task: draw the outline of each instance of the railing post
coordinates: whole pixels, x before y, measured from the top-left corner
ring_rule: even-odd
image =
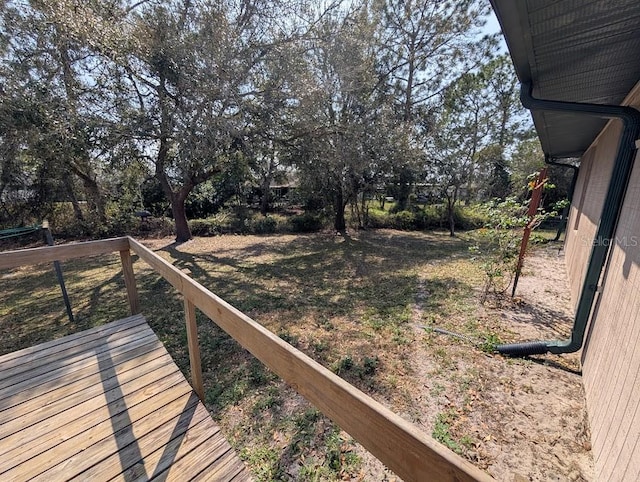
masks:
[[[187,336],[192,383],[194,389],[200,399],[204,401],[204,390],[199,346],[197,330],[195,306],[185,295],[184,302]]]
[[[121,260],[125,285],[127,291],[127,295],[131,313],[133,315],[140,313],[139,299],[136,284],[133,268],[133,266],[130,249],[119,251]]]

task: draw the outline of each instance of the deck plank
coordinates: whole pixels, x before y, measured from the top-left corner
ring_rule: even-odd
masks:
[[[192,396],[190,398],[178,400],[176,407],[180,408],[182,403],[181,412],[167,422],[160,426],[153,426],[152,430],[145,434],[137,437],[137,443],[135,449],[121,451],[108,457],[71,480],[79,481],[88,480],[94,480],[99,477],[106,479],[120,478],[121,474],[134,467],[139,471],[144,470],[150,479],[157,469],[151,462],[150,455],[160,450],[165,458],[172,459],[174,454],[166,450],[174,439],[181,440],[187,431],[192,429],[211,416],[202,404],[197,403],[196,397]],[[207,429],[210,434],[210,427],[205,423]],[[125,476],[121,480],[127,480]]]
[[[168,390],[182,383],[178,371],[173,371],[166,375],[164,370],[155,373],[163,375],[163,379],[157,383],[154,375],[152,383],[147,383],[138,389],[133,385],[128,386],[122,397],[115,398],[105,405],[105,397],[97,397],[30,426],[25,430],[13,434],[2,441],[2,445],[10,449],[1,456],[5,459],[0,462],[0,474],[8,464],[13,464],[18,460],[31,457],[48,450],[84,431],[91,429],[103,422],[112,423],[121,412],[126,412],[150,397],[154,397],[164,390]],[[106,425],[99,426],[97,430],[105,430],[110,426]],[[79,442],[76,440],[67,445],[72,447]],[[60,427],[64,427],[64,432],[60,432]],[[187,387],[181,387],[183,392]],[[146,381],[140,378],[136,380]]]
[[[163,472],[178,460],[193,450],[199,450],[202,445],[207,443],[216,447],[220,446],[227,441],[218,433],[212,434],[212,430],[208,423],[199,423],[194,426],[189,428],[188,432],[183,436],[179,436],[171,440],[163,449],[155,451],[145,456],[142,463],[135,465],[110,480],[116,481],[129,482],[141,482],[150,480],[153,476]]]
[[[55,480],[186,480],[197,477],[204,480],[249,480],[248,472],[163,346],[141,316],[134,316],[113,323],[0,357],[0,480]],[[247,478],[237,478],[246,473]]]
[[[146,352],[150,345],[157,347],[163,347],[155,335],[151,334],[150,336],[143,337],[127,345],[114,348],[109,352],[100,354],[95,358],[64,367],[60,367],[53,370],[11,385],[0,384],[0,410],[16,405],[69,382],[70,380],[79,379],[100,371],[95,367],[102,361],[109,359],[114,363],[132,355],[132,351],[137,351],[141,354]]]
[[[20,417],[21,413],[34,411],[42,406],[42,399],[45,395],[48,399],[58,400],[70,396],[104,381],[100,374],[85,369],[81,375],[87,375],[78,377],[79,373],[74,373],[69,377],[55,385],[43,388],[35,387],[27,394],[21,393],[21,399],[15,398],[12,405],[0,410],[0,424],[4,424],[13,418]],[[114,377],[118,376],[135,369],[150,361],[167,357],[162,348],[157,346],[144,345],[142,350],[132,350],[125,353],[126,356],[114,362]],[[18,404],[22,404],[19,409],[6,410]]]
[[[13,360],[9,363],[15,365],[9,368],[4,367],[0,368],[0,382],[22,374],[27,376],[37,368],[42,367],[49,367],[58,365],[62,366],[83,359],[87,357],[116,345],[106,344],[104,342],[105,338],[91,339],[86,338],[79,339],[74,345],[66,344],[62,346],[58,346],[23,357]],[[117,337],[112,343],[126,343],[127,337],[138,337],[143,333],[148,333],[150,330],[142,324],[128,327],[117,333]]]
[[[49,348],[69,343],[72,344],[81,339],[87,337],[102,336],[108,333],[117,333],[122,326],[129,326],[146,324],[145,318],[141,315],[136,315],[118,320],[110,323],[69,335],[30,347],[26,348],[0,356],[0,366],[12,366],[9,362],[19,358],[23,358]]]
[[[110,361],[114,356],[131,349],[136,344],[143,344],[153,340],[155,335],[151,333],[141,332],[126,339],[115,341],[108,344],[97,351],[86,356],[77,355],[71,360],[57,364],[36,367],[33,371],[20,374],[14,377],[0,380],[0,400],[4,400],[28,387],[35,387],[40,381],[44,382],[49,381],[69,373],[74,373],[78,370],[88,366],[94,365],[104,361]]]
[[[139,326],[126,331],[120,336],[113,340],[101,341],[98,345],[93,342],[88,344],[85,350],[70,353],[68,357],[52,358],[47,357],[47,362],[43,364],[34,362],[32,369],[29,369],[29,365],[23,365],[14,369],[6,370],[6,377],[0,377],[0,383],[4,386],[8,386],[19,383],[25,380],[29,380],[33,377],[38,375],[47,373],[55,368],[59,368],[64,369],[70,365],[77,366],[81,366],[86,363],[90,363],[97,355],[103,352],[108,352],[113,348],[120,346],[127,345],[128,343],[139,339],[148,332],[144,328]]]

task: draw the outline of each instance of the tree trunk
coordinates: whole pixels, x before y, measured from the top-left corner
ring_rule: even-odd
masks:
[[[453,238],[455,235],[455,222],[454,211],[455,201],[452,196],[447,196],[447,207],[449,226],[449,235]]]
[[[266,216],[268,212],[269,205],[270,183],[270,177],[266,177],[263,181],[262,185],[261,206],[260,210],[262,215]]]
[[[455,235],[455,221],[453,207],[449,205],[449,235],[452,237],[456,236]]]
[[[97,217],[99,222],[103,224],[107,221],[104,203],[100,193],[99,187],[96,181],[88,176],[82,176],[81,178],[86,191],[88,200],[91,202],[91,207]]]
[[[362,218],[361,225],[362,228],[366,228],[368,226],[369,222],[369,218],[368,214],[369,208],[367,201],[366,190],[362,193],[361,204],[361,214]]]
[[[190,240],[192,236],[187,219],[185,206],[186,196],[174,195],[171,200],[171,205],[176,231],[176,242],[180,243]]]
[[[345,207],[344,198],[343,194],[342,189],[338,189],[335,194],[334,201],[334,206],[335,216],[334,227],[337,232],[344,233],[346,232]]]
[[[455,205],[458,199],[459,188],[456,186],[452,195],[447,196],[447,202],[449,222],[449,233],[451,237],[455,237]]]
[[[84,221],[84,217],[80,206],[74,191],[73,183],[71,181],[68,175],[64,177],[64,184],[66,189],[73,208],[76,219],[80,221]]]

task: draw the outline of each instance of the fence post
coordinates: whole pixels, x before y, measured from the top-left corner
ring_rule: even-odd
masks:
[[[194,305],[185,295],[184,302],[187,336],[192,383],[195,391],[202,401],[204,401],[204,390],[201,363],[201,359],[198,339],[195,307]]]
[[[134,315],[140,313],[139,298],[137,290],[130,249],[119,251],[121,260],[124,280],[131,314]]]

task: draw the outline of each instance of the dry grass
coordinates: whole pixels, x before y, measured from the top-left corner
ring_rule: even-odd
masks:
[[[487,469],[491,455],[484,455],[481,446],[488,430],[479,428],[492,410],[478,402],[493,386],[480,371],[484,359],[497,366],[506,363],[486,354],[468,341],[444,337],[422,329],[436,326],[452,330],[478,341],[518,338],[508,325],[500,322],[500,312],[479,307],[477,287],[482,284],[481,272],[470,256],[468,234],[453,239],[442,233],[418,233],[382,230],[343,237],[328,235],[226,236],[196,239],[178,246],[166,239],[145,242],[180,269],[189,269],[195,279],[304,352],[405,417],[417,423],[442,442]],[[394,478],[382,466],[205,317],[198,316],[207,405],[259,480],[321,480]],[[65,275],[77,322],[68,323],[50,266],[30,267],[1,275],[0,286],[5,301],[0,305],[1,354],[125,316],[127,308],[117,255],[64,263]],[[184,372],[188,374],[188,357],[181,299],[171,287],[139,260],[134,263],[144,315]],[[474,413],[474,405],[489,413]]]

